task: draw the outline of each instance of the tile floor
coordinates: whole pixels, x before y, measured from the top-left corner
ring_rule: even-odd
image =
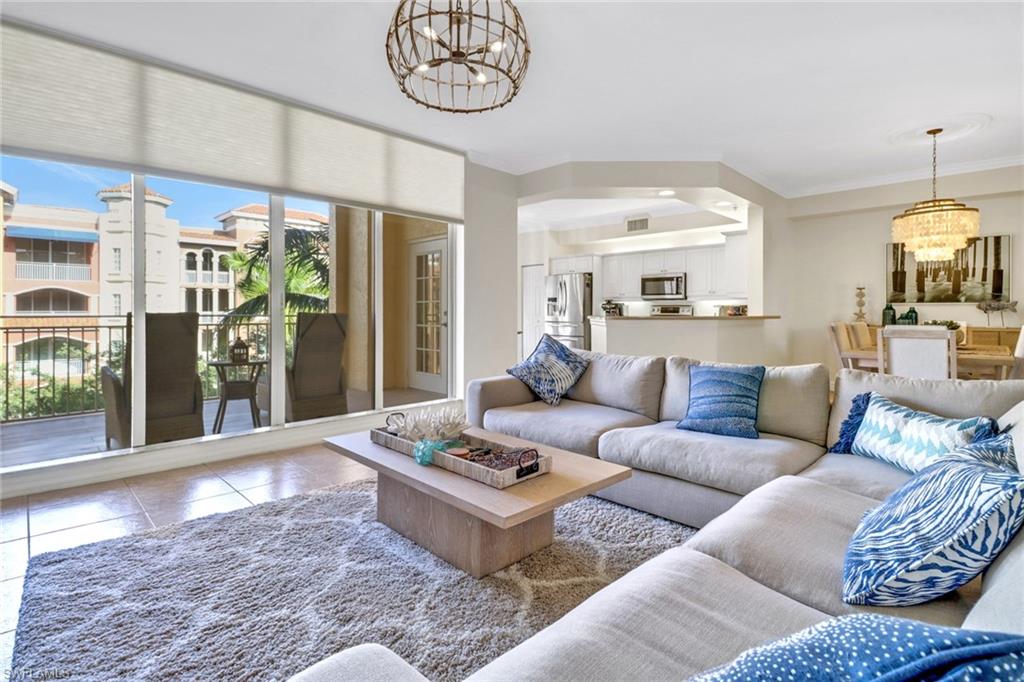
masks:
[[[221,461],[164,472],[0,501],[0,679],[7,679],[20,603],[23,577],[29,557],[41,553],[117,537],[211,514],[229,511],[326,487],[375,476],[372,470],[317,445],[302,448]]]

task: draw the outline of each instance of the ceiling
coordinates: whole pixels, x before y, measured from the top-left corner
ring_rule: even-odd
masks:
[[[567,161],[721,161],[787,197],[924,177],[931,166],[923,130],[940,124],[972,133],[939,144],[940,173],[949,173],[1019,164],[1024,157],[1024,10],[1022,3],[798,3],[534,2],[518,1],[534,49],[522,93],[499,111],[465,116],[434,112],[415,105],[400,93],[386,65],[383,40],[395,2],[3,3],[4,15],[190,67],[464,151],[477,162],[516,174]]]
[[[622,222],[628,217],[647,215],[651,217],[678,215],[700,211],[699,207],[674,199],[617,198],[613,199],[556,199],[521,205],[518,210],[519,228],[522,232],[548,230],[574,229],[583,227],[609,225]]]

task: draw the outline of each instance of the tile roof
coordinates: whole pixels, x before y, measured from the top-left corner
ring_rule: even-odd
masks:
[[[328,224],[329,221],[326,215],[315,212],[296,209],[285,209],[285,219],[306,220]],[[269,211],[267,204],[251,203],[231,210],[230,213],[246,213],[260,215],[268,215]]]
[[[179,233],[180,239],[198,239],[222,241],[235,243],[237,240],[227,235],[221,233],[217,230],[200,230],[181,229]]]
[[[98,190],[100,191],[96,194],[129,192],[131,191],[131,183],[123,183],[123,184]],[[147,196],[159,197],[170,201],[170,198],[155,191],[147,188],[145,192]]]

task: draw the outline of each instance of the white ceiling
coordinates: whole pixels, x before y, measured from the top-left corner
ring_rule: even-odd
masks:
[[[675,199],[627,198],[613,199],[554,199],[520,206],[518,210],[519,228],[522,232],[546,230],[574,229],[584,227],[609,225],[624,221],[628,217],[644,215],[652,217],[678,215],[700,211],[698,207]]]
[[[518,174],[569,160],[720,160],[788,197],[925,176],[930,168],[930,151],[904,134],[942,124],[978,130],[940,145],[940,173],[1020,164],[1024,156],[1024,10],[1022,3],[802,3],[518,2],[534,48],[523,91],[509,106],[495,112],[465,116],[435,112],[416,106],[400,93],[386,65],[383,40],[395,2],[197,3],[3,3],[5,15],[191,67],[468,152],[478,162]]]

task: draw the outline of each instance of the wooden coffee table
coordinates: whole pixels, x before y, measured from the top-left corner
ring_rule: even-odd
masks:
[[[553,459],[552,472],[500,490],[437,467],[420,465],[411,457],[373,443],[366,432],[326,438],[323,443],[333,450],[377,471],[377,520],[478,579],[507,566],[552,543],[554,532],[554,510],[558,507],[630,477],[631,468],[473,427],[468,434],[511,446],[536,448]]]

